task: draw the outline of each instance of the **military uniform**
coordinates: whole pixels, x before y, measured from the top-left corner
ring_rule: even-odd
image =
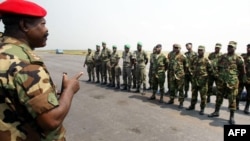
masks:
[[[87,70],[89,79],[88,80],[90,83],[91,81],[95,82],[95,72],[94,68],[95,68],[94,60],[94,56],[91,52],[91,49],[88,49],[88,54],[87,54],[85,59],[84,66],[84,68],[86,64],[87,66]]]
[[[155,46],[153,50],[153,51],[150,55],[150,59],[149,63],[150,61],[148,76],[148,80],[149,86],[148,90],[151,90],[152,88],[152,82],[153,84],[152,79],[153,73],[152,75],[153,63],[153,58],[155,54]]]
[[[131,63],[132,58],[132,54],[129,50],[130,46],[129,45],[125,45],[125,52],[124,50],[122,54],[123,64],[123,72],[122,70],[123,78],[124,86],[123,90],[125,90],[130,91],[131,89],[131,84],[132,78],[131,73],[132,61]],[[127,49],[127,53],[126,51]]]
[[[96,83],[100,83],[100,79],[102,71],[101,60],[101,56],[100,47],[98,44],[96,47],[96,50],[94,54],[94,60],[95,68],[96,76],[97,80]]]
[[[173,104],[177,92],[179,93],[178,97],[179,103],[179,108],[183,108],[184,96],[183,90],[185,77],[185,71],[184,71],[187,67],[187,59],[185,55],[180,52],[181,46],[178,44],[174,44],[173,46],[175,49],[175,54],[169,59],[169,63],[168,72],[170,77],[169,78],[170,84],[169,82],[169,87],[170,99],[168,102],[168,104]]]
[[[115,65],[117,65],[118,61],[117,63],[117,58],[119,60],[120,57],[119,56],[117,51],[117,47],[115,46],[113,46],[113,52],[111,54],[110,61],[111,75],[111,85],[109,86],[114,87],[115,87],[115,75],[116,77],[115,72]]]
[[[170,82],[171,84],[170,80],[170,76],[171,78],[170,73],[167,72],[167,84],[168,90],[167,94],[169,94]],[[167,56],[168,60],[169,60],[175,57],[175,51],[174,50],[170,52],[169,52]]]
[[[210,74],[209,73],[208,81],[208,85],[207,100],[208,104],[210,101],[210,96],[212,95],[216,95],[216,93],[213,93],[213,91],[215,87],[214,86],[214,82],[216,86],[217,84],[217,77],[214,76],[216,75]],[[223,53],[219,52],[219,49],[220,51],[222,45],[220,43],[216,43],[215,48],[216,49],[218,49],[218,51],[217,53],[216,51],[211,53],[208,55],[208,59],[209,59],[213,68],[216,68],[217,63],[218,59],[222,54]],[[216,89],[217,91],[217,88]]]
[[[247,47],[247,53],[245,53],[241,54],[241,55],[244,60],[246,73],[245,75],[241,73],[239,75],[239,83],[238,94],[236,104],[238,110],[239,108],[239,102],[244,88],[245,86],[247,94],[246,97],[246,101],[244,111],[245,114],[249,114],[250,95],[250,44],[248,44]]]
[[[136,75],[137,87],[136,92],[142,92],[140,93],[144,94],[144,90],[146,89],[146,73],[145,71],[148,60],[147,54],[144,50],[140,50],[138,49],[138,50],[134,52],[136,59]],[[142,47],[142,44],[139,42],[137,45],[138,48],[140,48]]]
[[[188,93],[187,95],[189,88],[191,82],[192,85],[192,75],[190,73],[189,68],[189,64],[188,67],[185,71],[185,84],[184,82],[185,97],[189,96],[188,95]],[[187,63],[188,65],[191,61],[192,63],[193,58],[197,56],[197,53],[191,50],[189,51],[188,51],[184,53],[186,57],[188,62]],[[188,45],[187,43],[186,45]]]
[[[237,43],[234,41],[230,41],[228,47],[228,53],[223,54],[218,60],[218,65],[216,69],[218,69],[218,83],[217,87],[218,91],[216,98],[215,111],[208,116],[211,117],[215,117],[219,116],[219,111],[224,97],[228,98],[229,104],[230,114],[229,123],[231,124],[235,124],[234,117],[234,113],[236,109],[236,97],[238,93],[238,87],[239,83],[238,76],[240,72],[243,72],[244,68],[244,61],[242,57],[234,53]]]
[[[164,87],[165,80],[166,76],[165,72],[166,72],[168,64],[168,61],[166,57],[167,56],[162,53],[161,52],[161,48],[162,48],[161,44],[158,44],[156,47],[157,52],[156,53],[153,58],[153,66],[152,70],[153,78],[153,93],[149,100],[153,100],[156,99],[156,96],[155,96],[158,89],[158,85],[160,88],[160,103],[163,103]]]
[[[116,62],[114,66],[115,72],[116,87],[116,89],[120,89],[120,81],[121,71],[121,67],[119,65],[119,61],[120,57],[118,56],[116,56]]]
[[[106,47],[106,43],[104,41],[102,44],[103,48],[101,52],[102,68],[102,80],[103,80],[102,84],[105,84],[103,85],[107,84],[107,76],[108,78],[107,73],[109,68],[107,67],[111,67],[109,65],[110,61],[111,51]],[[110,73],[109,76],[110,77],[111,77]]]
[[[208,87],[208,77],[212,72],[212,67],[210,61],[207,57],[204,57],[205,47],[203,46],[199,46],[198,49],[198,56],[194,58],[190,65],[190,72],[192,76],[192,92],[191,103],[188,109],[186,110],[191,110],[195,109],[195,106],[197,102],[198,98],[198,91],[200,94],[200,100],[201,98],[200,107],[200,114],[203,115],[204,113],[204,109],[206,106],[206,99]]]

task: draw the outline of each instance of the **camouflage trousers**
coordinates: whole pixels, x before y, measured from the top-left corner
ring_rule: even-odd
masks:
[[[169,76],[169,83],[170,81],[169,85],[170,99],[174,99],[176,97],[177,93],[179,94],[178,97],[179,102],[183,102],[184,100],[184,93],[183,91],[185,78],[184,76],[180,77],[177,79],[175,78],[175,74],[170,72],[169,74],[170,78]]]
[[[149,68],[148,77],[148,82],[150,87],[152,87],[152,68]]]
[[[102,65],[100,64],[96,64],[95,66],[95,70],[97,81],[100,81],[100,79],[102,71],[101,68],[102,70]]]
[[[194,78],[192,86],[192,91],[191,104],[192,106],[196,105],[198,98],[198,91],[200,94],[200,100],[201,98],[200,108],[203,109],[206,107],[206,99],[208,88],[208,78],[203,78],[201,79],[202,83],[203,84],[198,84],[194,82],[196,82],[195,78]]]
[[[109,60],[107,63],[107,70],[108,76],[107,77],[109,81],[110,85],[113,81],[112,80],[112,75],[111,70],[112,72],[111,67],[111,62]]]
[[[185,75],[184,84],[184,89],[186,93],[189,89],[190,85],[190,82],[192,86],[192,75],[188,74]]]
[[[135,66],[132,70],[131,68],[132,78],[132,82],[134,87],[136,87],[137,78],[136,75],[136,70]]]
[[[120,81],[121,71],[121,67],[118,65],[116,65],[115,68],[115,76],[116,84],[119,85],[120,85]]]
[[[95,81],[95,69],[94,64],[87,64],[87,69],[89,80]]]
[[[123,72],[122,70],[123,78],[123,82],[125,86],[131,86],[132,76],[131,71],[131,67],[123,67]]]
[[[143,86],[144,90],[146,87],[146,76],[145,67],[138,67],[140,66],[136,67],[136,76],[137,88],[141,88],[143,84]]]
[[[158,89],[159,86],[160,90],[160,94],[163,95],[164,93],[164,89],[165,79],[166,77],[165,72],[158,72],[158,73],[153,75],[152,80],[152,84],[153,88],[152,86],[153,91],[153,95],[154,93],[155,95]]]
[[[237,77],[235,77],[230,83],[234,82],[233,83],[234,85],[231,84],[230,87],[228,83],[226,83],[223,81],[219,79],[218,78],[218,83],[217,88],[218,92],[216,98],[216,102],[215,106],[219,109],[223,102],[224,97],[225,98],[227,98],[229,102],[229,106],[228,107],[231,111],[235,111],[236,109],[236,98],[238,94],[238,86],[239,82]]]
[[[216,95],[216,93],[213,93],[213,88],[214,90],[213,86],[215,82],[216,87],[217,85],[217,79],[213,76],[209,76],[208,79],[208,89],[207,96]]]
[[[107,62],[109,61],[102,61],[101,66],[102,70],[101,68],[102,71],[101,76],[101,80],[107,82],[107,73],[108,69],[107,71],[108,67],[108,66]]]

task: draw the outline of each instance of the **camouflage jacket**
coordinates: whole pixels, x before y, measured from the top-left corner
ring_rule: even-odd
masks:
[[[193,51],[189,52],[186,52],[184,53],[187,59],[187,63],[185,64],[187,64],[187,68],[185,69],[185,73],[188,74],[190,74],[190,64],[192,61],[197,55],[197,53]]]
[[[170,75],[174,77],[178,80],[181,78],[183,78],[185,74],[185,70],[187,69],[187,59],[185,55],[181,53],[179,53],[177,54],[171,55],[171,57],[169,59],[168,73],[170,73]]]
[[[136,50],[134,53],[136,58],[137,63],[137,67],[144,68],[145,68],[146,64],[148,61],[147,53],[143,50],[140,51],[140,52]]]
[[[3,42],[0,48],[0,58],[1,62],[0,71],[0,141],[8,141],[12,140],[19,141],[52,141],[50,140],[60,141],[64,140],[65,129],[62,126],[57,129],[53,131],[43,131],[36,123],[36,117],[40,114],[44,112],[48,111],[58,106],[59,102],[56,95],[56,90],[48,71],[45,66],[42,60],[37,56],[33,52],[27,45],[13,38],[9,37],[4,37]]]
[[[117,52],[112,52],[111,54],[110,61],[111,65],[118,63],[119,57],[120,59],[118,52],[116,51]]]
[[[100,65],[101,63],[101,52],[99,51],[95,51],[94,56],[95,65]]]
[[[101,60],[105,62],[109,61],[111,54],[110,48],[109,50],[106,46],[105,50],[104,47],[101,51]]]
[[[247,77],[246,82],[248,84],[250,84],[250,54],[247,54],[245,53],[240,55],[243,57],[245,65],[246,75],[246,79]]]
[[[83,64],[90,65],[94,65],[94,56],[91,52],[90,54],[87,54],[85,59],[85,63]]]
[[[226,83],[229,88],[238,87],[238,83],[239,83],[238,77],[239,73],[243,72],[244,70],[244,61],[242,57],[236,54],[230,55],[229,55],[226,53],[219,57],[217,67],[216,67],[218,74],[218,79],[223,82]]]
[[[150,63],[149,70],[151,71],[153,67],[153,58],[155,54],[153,53],[151,53],[150,56]]]
[[[122,54],[123,63],[123,67],[132,67],[132,62],[131,59],[132,61],[132,56],[133,56],[131,52],[126,53],[124,50]]]
[[[165,55],[162,53],[158,54],[155,54],[153,57],[153,65],[152,74],[165,72],[167,70],[168,66],[168,60],[166,56],[167,55]]]
[[[208,59],[210,60],[212,68],[213,68],[213,73],[209,74],[210,75],[216,76],[218,73],[216,69],[218,62],[218,58],[223,54],[221,53],[217,53],[213,52],[208,55]]]

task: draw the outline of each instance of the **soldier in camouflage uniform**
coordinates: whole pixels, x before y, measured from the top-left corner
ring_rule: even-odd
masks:
[[[121,67],[119,65],[120,56],[116,56],[116,61],[114,65],[115,71],[115,73],[116,87],[114,88],[119,89],[120,89],[120,81],[121,71]]]
[[[152,88],[152,79],[153,73],[152,75],[153,63],[153,56],[155,55],[156,51],[156,46],[155,48],[154,46],[153,51],[150,55],[150,63],[148,75],[148,80],[149,86],[147,90],[151,90]]]
[[[185,74],[184,70],[187,69],[187,59],[185,55],[180,52],[181,48],[182,47],[178,44],[174,44],[173,47],[174,47],[175,55],[174,55],[169,59],[169,63],[168,72],[170,77],[169,78],[170,84],[169,82],[169,87],[170,99],[167,104],[173,104],[177,91],[179,94],[179,99],[178,97],[179,104],[179,108],[183,108],[184,96],[183,90],[184,84]]]
[[[131,46],[127,44],[124,46],[125,52],[124,50],[122,54],[123,62],[123,69],[122,73],[123,77],[124,86],[122,90],[125,90],[130,91],[131,89],[132,73],[131,75],[132,60],[132,56],[133,56],[131,52],[129,51],[130,47]]]
[[[96,50],[94,54],[94,60],[95,68],[96,76],[97,80],[96,83],[100,83],[100,78],[102,71],[101,61],[101,57],[100,46],[98,45],[96,45]]]
[[[199,114],[202,115],[204,115],[204,109],[206,106],[206,99],[208,88],[208,77],[212,72],[212,67],[210,61],[207,57],[204,57],[205,49],[205,47],[201,45],[201,46],[198,47],[198,56],[194,58],[190,65],[190,70],[192,77],[193,81],[192,86],[192,92],[191,103],[187,110],[194,110],[198,99],[198,91],[200,94],[200,100],[201,98],[200,106],[200,110]]]
[[[170,52],[169,52],[167,56],[167,57],[169,61],[172,57],[173,59],[175,55],[175,51],[173,46],[173,50]],[[166,94],[169,94],[170,82],[170,78],[169,80],[170,76],[171,78],[170,73],[167,73],[167,82],[168,92],[167,90]]]
[[[138,42],[137,45],[137,51],[134,52],[136,59],[136,77],[137,85],[136,92],[141,92],[139,93],[145,94],[146,86],[146,71],[145,73],[146,66],[148,62],[148,60],[147,53],[143,50],[142,49],[142,43]]]
[[[188,97],[188,89],[189,91],[190,82],[192,85],[192,75],[190,74],[189,67],[185,70],[185,80],[184,87],[185,93],[185,97]],[[189,51],[185,52],[185,56],[186,56],[188,61],[187,63],[188,65],[191,61],[192,63],[192,59],[197,56],[197,53],[192,50],[192,43],[187,43],[186,45],[186,49]]]
[[[101,81],[102,79],[102,84],[105,85],[107,84],[107,79],[108,75],[107,77],[107,72],[109,68],[108,68],[109,66],[111,53],[110,48],[109,50],[106,46],[106,43],[104,42],[102,42],[102,46],[103,48],[101,52],[102,70],[102,77]]]
[[[117,65],[117,58],[119,58],[118,51],[117,53],[117,48],[114,44],[113,48],[113,52],[111,54],[110,61],[111,75],[111,85],[108,86],[115,87],[115,65]]]
[[[90,49],[88,49],[88,54],[86,56],[85,61],[83,66],[84,68],[87,64],[87,69],[89,80],[88,78],[88,82],[95,82],[95,71],[94,67],[95,68],[94,60],[94,56],[91,52],[93,51]]]
[[[0,50],[0,58],[1,62],[0,71],[0,141],[65,141],[65,129],[62,124],[70,108],[73,97],[80,87],[78,78],[83,74],[81,73],[70,79],[69,79],[65,73],[63,76],[63,82],[62,91],[59,96],[56,91],[56,89],[51,77],[43,61],[32,51],[36,48],[40,48],[45,46],[48,35],[48,30],[45,25],[46,22],[44,18],[46,14],[46,10],[32,2],[26,1],[12,1],[8,0],[0,3],[0,9],[1,19],[4,25],[4,35],[1,41]]]
[[[212,65],[212,67],[216,67],[216,66],[218,59],[222,54],[220,51],[222,45],[220,44],[222,43],[216,43],[215,46],[215,51],[211,53],[208,55],[208,59],[209,59]],[[216,95],[212,93],[214,92],[213,91],[214,87],[213,88],[214,82],[216,86],[217,84],[216,78],[217,80],[216,76],[215,78],[213,74],[209,74],[208,81],[208,86],[207,99],[207,103],[211,102],[210,101],[210,96],[212,95]]]
[[[236,104],[238,110],[239,108],[239,104],[240,98],[242,94],[244,88],[245,86],[247,94],[246,97],[246,101],[244,111],[245,114],[249,114],[250,95],[250,44],[248,44],[247,47],[247,53],[244,53],[240,55],[243,57],[245,65],[246,75],[245,75],[241,73],[240,72],[239,78],[239,82],[238,95],[236,101],[237,99]]]
[[[235,53],[237,42],[234,41],[230,41],[227,48],[228,52],[219,57],[218,61],[218,65],[216,69],[218,69],[218,83],[217,87],[218,91],[216,98],[215,111],[209,115],[207,116],[212,117],[218,117],[220,108],[223,101],[223,97],[227,97],[229,102],[230,116],[229,120],[229,124],[235,124],[234,115],[234,113],[236,109],[236,99],[238,92],[238,88],[239,82],[238,77],[239,73],[241,73],[245,76],[245,71],[244,62],[243,58]]]
[[[137,85],[136,83],[137,83],[136,73],[137,69],[136,64],[137,66],[137,62],[135,54],[133,53],[131,61],[131,67],[132,81],[132,88],[135,89]]]
[[[159,86],[160,88],[160,98],[159,102],[162,103],[163,103],[164,87],[165,80],[166,76],[165,72],[166,72],[168,65],[168,61],[166,57],[167,56],[162,53],[161,52],[162,46],[161,44],[157,44],[156,47],[156,53],[153,58],[153,67],[152,71],[153,77],[153,93],[149,100],[153,100],[156,99],[156,93],[158,89]]]

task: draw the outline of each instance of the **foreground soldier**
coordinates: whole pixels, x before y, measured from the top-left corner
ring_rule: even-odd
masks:
[[[31,2],[19,0],[10,0],[0,3],[0,10],[2,21],[4,25],[4,34],[0,50],[0,58],[1,62],[0,73],[0,141],[65,141],[65,130],[62,124],[70,108],[73,96],[79,89],[79,83],[78,79],[82,74],[81,72],[70,80],[65,73],[63,76],[63,83],[62,90],[60,97],[58,98],[55,87],[46,67],[41,59],[33,53],[34,48],[45,47],[48,34],[48,30],[45,26],[46,22],[44,18],[46,11],[41,7]]]
[[[113,52],[111,54],[110,61],[111,75],[111,81],[110,85],[107,86],[114,87],[115,87],[115,75],[116,77],[115,72],[115,66],[116,66],[118,62],[117,63],[117,59],[119,59],[119,56],[117,50],[117,48],[114,44],[113,48]]]
[[[194,58],[190,65],[190,71],[193,79],[192,88],[192,92],[191,103],[187,110],[194,110],[195,108],[195,106],[198,100],[198,91],[200,94],[200,100],[201,98],[200,106],[200,110],[199,114],[202,115],[204,115],[204,110],[206,106],[206,99],[208,87],[208,75],[212,73],[212,69],[210,61],[208,58],[204,57],[205,49],[205,47],[203,46],[199,46],[198,49],[198,56]]]
[[[101,51],[101,56],[102,72],[102,76],[101,74],[102,79],[100,80],[102,80],[102,84],[105,85],[107,84],[107,76],[108,78],[107,74],[109,70],[108,69],[110,62],[111,51],[106,47],[106,43],[104,42],[102,42],[102,45],[103,49]],[[110,74],[109,77],[111,77]]]
[[[236,97],[238,93],[238,88],[239,82],[238,77],[239,73],[241,73],[245,76],[245,71],[243,58],[235,53],[236,48],[237,44],[235,41],[230,41],[227,48],[228,52],[219,57],[218,61],[218,65],[216,69],[218,69],[218,83],[217,87],[218,91],[216,98],[215,111],[209,115],[207,116],[212,117],[218,117],[219,115],[219,111],[224,97],[227,97],[229,102],[230,116],[229,120],[229,124],[235,124],[234,115],[234,113],[236,109]]]
[[[122,90],[125,90],[130,91],[131,89],[132,73],[131,75],[132,59],[132,53],[128,50],[130,49],[130,45],[125,44],[127,45],[124,46],[124,50],[122,54],[123,64],[123,69],[122,73],[124,86]]]
[[[168,61],[166,57],[167,56],[162,53],[161,52],[162,46],[163,45],[160,44],[156,45],[156,53],[153,58],[153,67],[152,71],[153,77],[153,93],[149,100],[153,100],[156,99],[156,96],[155,96],[158,89],[159,86],[160,88],[160,98],[159,102],[162,103],[163,103],[164,87],[165,80],[166,76],[165,72],[166,72],[168,64]]]

